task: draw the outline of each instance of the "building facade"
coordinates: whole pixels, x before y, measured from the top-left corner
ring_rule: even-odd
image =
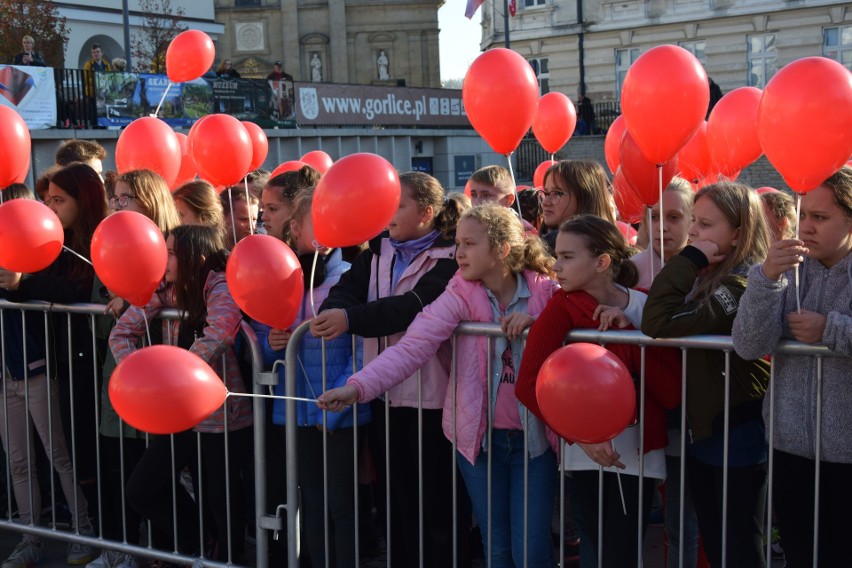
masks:
[[[242,75],[248,77],[264,77],[270,72],[275,61],[283,61],[284,71],[300,81],[440,87],[440,75],[437,10],[443,2],[434,0],[215,0],[216,21],[224,25],[224,31],[217,43],[217,58],[228,58]]]
[[[762,88],[775,72],[786,64],[799,58],[818,55],[835,59],[852,69],[852,3],[818,0],[517,0],[517,15],[508,19],[511,47],[526,57],[538,74],[542,93],[553,90],[573,96],[585,86],[585,93],[595,102],[618,101],[623,80],[630,65],[644,51],[661,44],[677,44],[692,52],[702,62],[708,74],[725,92],[746,85]],[[486,0],[482,13],[483,49],[505,45],[503,0]]]

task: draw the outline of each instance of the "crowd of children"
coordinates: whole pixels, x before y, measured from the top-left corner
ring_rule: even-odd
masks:
[[[224,561],[245,563],[244,534],[253,514],[246,492],[253,421],[250,399],[235,396],[193,430],[151,439],[118,420],[106,388],[115,365],[148,342],[187,348],[212,366],[232,393],[252,391],[238,335],[243,318],[224,279],[229,248],[259,229],[291,246],[305,270],[305,293],[295,322],[286,330],[251,321],[268,367],[283,358],[294,328],[307,321],[311,328],[295,351],[296,426],[303,552],[313,566],[354,567],[360,536],[370,535],[372,506],[383,515],[391,566],[470,566],[472,525],[478,527],[486,560],[494,567],[554,567],[552,518],[561,482],[567,485],[570,520],[581,540],[580,566],[639,566],[654,490],[665,481],[669,566],[697,566],[701,540],[710,566],[764,567],[769,451],[774,452],[774,507],[789,566],[811,566],[816,459],[820,460],[819,565],[842,566],[849,520],[852,431],[844,411],[852,401],[852,260],[852,168],[845,167],[803,198],[798,238],[792,199],[779,192],[757,192],[741,184],[720,181],[695,192],[687,181],[674,178],[648,216],[646,250],[633,249],[618,230],[609,181],[602,165],[590,160],[557,161],[544,175],[544,188],[518,193],[507,170],[491,165],[472,174],[469,195],[448,194],[435,178],[419,172],[402,173],[400,206],[386,230],[356,250],[329,249],[316,242],[310,208],[319,174],[308,166],[267,179],[255,171],[252,188],[230,187],[219,194],[202,179],[189,182],[172,192],[156,173],[143,169],[101,179],[103,148],[86,141],[70,141],[57,151],[57,165],[40,177],[35,190],[62,222],[67,249],[44,271],[26,276],[0,268],[0,297],[14,301],[101,302],[104,318],[48,317],[48,334],[34,315],[3,310],[5,378],[0,426],[21,523],[39,524],[40,502],[30,421],[49,450],[78,533],[138,544],[140,519],[150,520],[152,547]],[[650,336],[732,335],[735,351],[688,349],[682,386],[680,350],[607,344],[637,378],[644,416],[612,440],[594,445],[560,439],[551,431],[535,397],[538,370],[571,329],[637,329]],[[112,210],[136,211],[154,221],[167,240],[168,264],[163,282],[145,307],[128,306],[100,283],[87,259],[94,229]],[[280,366],[267,441],[269,477],[283,493],[284,371]],[[827,346],[833,356],[773,355],[774,441],[767,443],[769,355],[783,338]],[[126,553],[74,544],[68,548],[68,564],[133,568],[137,560]],[[39,537],[26,534],[2,568],[30,567],[41,557]],[[453,334],[461,322],[499,323],[500,335]],[[145,328],[161,308],[182,309],[181,319]]]

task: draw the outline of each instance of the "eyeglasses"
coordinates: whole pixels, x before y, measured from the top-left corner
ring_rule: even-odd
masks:
[[[562,191],[556,191],[558,190],[550,191],[546,191],[542,190],[543,201],[549,201],[554,204],[558,203],[561,199],[566,193]]]
[[[135,197],[128,195],[121,195],[119,196],[114,196],[109,199],[109,204],[112,209],[124,209],[129,205],[130,201],[136,199]]]

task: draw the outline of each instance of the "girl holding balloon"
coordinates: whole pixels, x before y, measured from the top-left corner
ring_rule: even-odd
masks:
[[[759,358],[772,351],[781,339],[791,339],[810,344],[821,343],[841,357],[821,357],[822,378],[816,378],[820,362],[815,356],[782,354],[774,355],[773,395],[775,399],[773,505],[779,521],[787,564],[792,568],[813,565],[814,492],[817,443],[820,444],[819,535],[819,566],[840,566],[848,561],[848,539],[851,529],[849,509],[852,498],[849,481],[852,470],[852,425],[849,420],[849,409],[852,402],[852,342],[852,168],[846,166],[802,197],[799,239],[784,239],[772,244],[764,264],[753,268],[733,328],[733,341],[737,353],[746,358]],[[816,437],[817,390],[822,386],[821,435]],[[768,402],[764,402],[764,419],[769,422]],[[800,273],[798,291],[794,285],[797,269]],[[798,292],[802,310],[796,309]]]
[[[314,566],[325,566],[324,511],[329,510],[331,566],[353,566],[356,556],[354,475],[353,466],[356,456],[353,438],[356,422],[360,428],[371,421],[371,413],[368,404],[357,407],[357,415],[350,409],[341,414],[327,415],[311,403],[297,402],[298,474],[308,553]],[[300,256],[306,281],[305,290],[293,328],[312,317],[313,306],[323,301],[331,288],[351,266],[342,259],[341,249],[317,248],[311,215],[313,189],[303,189],[295,196],[289,230],[295,251]],[[327,389],[343,385],[352,373],[354,362],[360,366],[361,348],[353,349],[352,335],[342,334],[328,341],[307,336],[303,339],[298,354],[298,369],[296,381],[296,397],[314,399]],[[254,326],[267,365],[282,359],[290,337],[290,330],[272,329],[255,321]],[[282,426],[286,424],[286,400],[277,398],[273,404],[273,421]],[[284,370],[282,366],[274,394],[285,395]],[[319,256],[311,290],[311,262],[318,251]],[[328,503],[324,496],[324,471],[328,472]],[[362,428],[357,431],[359,436],[364,433]],[[324,445],[329,450],[324,457]]]
[[[172,195],[181,223],[188,225],[200,225],[212,227],[224,232],[224,212],[221,201],[212,184],[204,180],[197,179],[184,183],[174,191]]]
[[[285,242],[289,242],[289,225],[293,210],[293,201],[298,193],[302,190],[315,187],[321,177],[316,170],[308,166],[303,166],[300,170],[286,172],[273,177],[268,181],[262,192],[261,201],[263,212],[262,219],[264,227],[268,234]]]
[[[45,202],[56,214],[63,226],[65,247],[56,260],[41,272],[25,275],[0,269],[0,287],[9,291],[7,298],[13,301],[38,300],[64,304],[90,302],[95,280],[95,271],[86,259],[91,257],[90,245],[95,228],[109,214],[103,182],[97,172],[86,164],[76,163],[56,171],[51,177]],[[96,415],[96,395],[99,391],[99,381],[92,380],[92,376],[100,378],[101,372],[92,349],[92,333],[87,318],[54,314],[53,319],[52,352],[51,360],[55,361],[61,403],[60,407],[67,445],[74,448],[79,483],[93,509],[98,501],[96,486],[97,440],[97,428],[92,417]]]
[[[456,441],[457,461],[482,530],[483,545],[494,567],[552,567],[550,521],[556,489],[556,458],[548,442],[544,423],[522,409],[515,395],[515,376],[523,349],[521,335],[548,302],[557,285],[548,277],[552,262],[539,238],[526,236],[520,220],[512,210],[496,204],[484,204],[465,212],[456,229],[456,259],[460,268],[443,293],[416,317],[403,338],[351,377],[345,386],[319,396],[319,407],[339,412],[356,402],[368,402],[409,378],[415,371],[434,358],[462,321],[499,323],[507,336],[492,341],[485,337],[464,335],[457,338],[459,354],[456,389],[448,388],[443,405],[443,428],[446,438]],[[527,507],[528,542],[524,543],[523,506]],[[525,486],[525,466],[529,481]]]
[[[127,498],[135,509],[150,520],[155,530],[155,543],[158,548],[172,549],[175,536],[172,515],[172,482],[185,466],[195,469],[201,451],[201,471],[194,471],[196,482],[201,476],[205,503],[215,520],[216,548],[211,552],[212,559],[241,561],[244,551],[245,503],[239,471],[250,443],[252,418],[251,402],[245,397],[229,397],[223,406],[192,430],[152,439],[127,483]],[[132,306],[119,319],[110,336],[109,345],[118,364],[134,351],[145,333],[146,325],[163,308],[178,308],[185,312],[181,320],[163,320],[163,337],[199,356],[219,374],[230,392],[246,392],[233,346],[243,318],[229,291],[225,277],[226,254],[220,232],[212,228],[199,226],[178,226],[167,237],[168,261],[163,285],[144,308]],[[186,492],[177,491],[175,504],[178,523],[178,548],[183,552],[196,554],[199,549],[197,525],[194,521],[198,509]],[[226,470],[230,471],[230,503],[226,502]],[[229,437],[229,455],[225,453],[225,436]],[[174,463],[171,456],[172,441],[174,446]]]
[[[375,358],[384,346],[396,344],[418,313],[440,295],[458,268],[453,240],[459,216],[469,207],[469,199],[461,193],[445,198],[444,189],[435,178],[420,172],[408,172],[400,175],[401,194],[400,205],[386,232],[371,241],[369,249],[357,257],[352,269],[342,276],[320,308],[320,314],[310,323],[313,336],[333,339],[345,331],[364,337],[364,358],[367,363]],[[423,435],[423,464],[440,464],[452,455],[451,448],[441,431],[441,410],[449,381],[450,349],[446,344],[421,370],[422,390],[416,374],[387,393],[389,424],[385,423],[384,403],[374,406],[378,429],[371,431],[371,444],[379,461],[377,471],[383,479],[386,454],[390,461],[390,521],[392,566],[418,566],[420,554],[418,523],[418,446],[410,442]],[[430,566],[452,566],[452,502],[445,497],[452,491],[452,464],[448,463],[423,478],[424,524],[423,530],[426,564]],[[422,434],[418,434],[418,408],[422,409]],[[385,430],[389,432],[389,444],[385,451]]]
[[[676,406],[679,399],[679,377],[664,370],[665,353],[659,352],[648,358],[644,431],[636,427],[629,427],[612,440],[570,444],[563,453],[563,470],[571,472],[568,480],[570,498],[581,510],[576,520],[590,540],[596,555],[598,539],[603,539],[603,566],[615,567],[636,565],[638,548],[636,538],[639,523],[645,528],[650,511],[655,479],[665,479],[666,472],[663,448],[666,444],[665,410]],[[646,298],[644,293],[631,289],[638,277],[637,268],[630,260],[631,251],[616,225],[593,215],[580,215],[562,223],[556,239],[556,261],[554,268],[561,290],[555,294],[530,330],[516,390],[519,400],[537,416],[546,421],[536,398],[536,386],[540,369],[547,358],[562,346],[565,335],[572,329],[638,326]],[[603,535],[598,535],[598,500],[599,466],[624,470],[629,476],[622,484],[614,472],[604,472],[603,503]],[[612,344],[609,348],[638,376],[640,355],[638,347]],[[640,434],[644,434],[644,477],[641,488],[643,501],[640,521],[638,481]],[[549,417],[551,427],[570,439],[571,416]],[[588,376],[581,380],[595,381],[596,377]],[[622,513],[622,489],[626,513]]]
[[[689,349],[686,360],[688,443],[686,447],[686,469],[705,550],[712,566],[722,566],[722,478],[727,475],[727,566],[765,566],[763,535],[765,507],[767,450],[761,408],[769,377],[767,361],[746,361],[737,355],[715,350]],[[759,197],[748,187],[734,183],[719,183],[702,188],[695,196],[688,246],[671,258],[654,280],[643,315],[642,331],[653,337],[681,337],[699,334],[730,335],[746,285],[748,270],[766,257],[769,237]],[[723,470],[726,433],[728,449],[728,468]],[[729,433],[723,429],[726,406],[729,418]],[[726,398],[726,383],[731,387]]]

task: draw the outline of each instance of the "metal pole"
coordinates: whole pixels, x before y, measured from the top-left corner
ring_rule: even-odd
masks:
[[[509,12],[508,8],[509,4],[509,0],[503,0],[504,8],[504,28],[505,46],[506,50],[511,48],[510,44],[509,25]]]
[[[127,63],[126,69],[128,70],[132,69],[131,55],[130,32],[129,15],[128,0],[122,0],[123,31],[124,33],[124,46],[125,56]]]

